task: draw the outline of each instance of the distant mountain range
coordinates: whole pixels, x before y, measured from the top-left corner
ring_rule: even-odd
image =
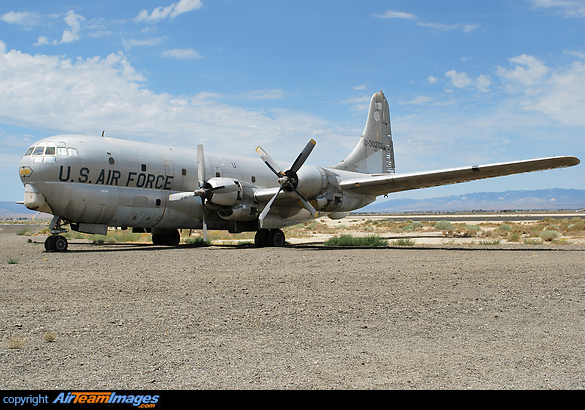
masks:
[[[514,210],[551,210],[568,209],[572,210],[585,209],[585,190],[565,189],[543,189],[541,190],[521,190],[501,192],[488,192],[472,193],[463,195],[420,199],[400,199],[377,202],[364,208],[359,211],[376,213],[391,212],[452,212],[482,210],[491,211]]]
[[[398,199],[375,203],[361,209],[360,211],[377,213],[390,212],[451,212],[481,210],[491,211],[514,210],[534,210],[585,209],[585,190],[563,189],[543,189],[541,190],[521,190],[501,192],[488,192],[472,193],[464,195],[419,199]],[[52,216],[28,210],[24,205],[9,201],[0,201],[0,219],[37,218],[47,219]]]

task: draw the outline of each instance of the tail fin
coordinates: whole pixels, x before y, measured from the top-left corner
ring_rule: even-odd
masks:
[[[358,144],[350,155],[344,160],[331,168],[369,174],[388,173],[395,173],[394,151],[391,133],[389,105],[382,91],[374,94],[371,100],[366,126],[363,134]]]

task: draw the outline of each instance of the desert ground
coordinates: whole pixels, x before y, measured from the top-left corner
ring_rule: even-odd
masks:
[[[361,225],[360,234],[378,233],[389,238],[389,245],[381,248],[324,247],[322,225],[300,227],[307,235],[287,234],[289,244],[282,248],[258,248],[224,239],[209,247],[180,246],[171,248],[143,243],[111,243],[72,238],[67,253],[44,252],[44,234],[17,234],[22,227],[2,226],[0,233],[0,386],[5,389],[516,389],[585,389],[585,246],[578,238],[564,239],[569,231],[559,225],[560,236],[551,241],[528,231],[517,230],[519,237],[508,241],[515,230],[499,229],[501,222],[483,228],[493,233],[470,236],[454,221],[455,231],[438,233],[417,226],[413,231],[384,233],[379,224]],[[349,220],[326,222],[349,229],[364,222],[350,215]],[[408,234],[415,242],[402,247],[392,241]],[[546,221],[540,229],[550,230],[555,221]]]

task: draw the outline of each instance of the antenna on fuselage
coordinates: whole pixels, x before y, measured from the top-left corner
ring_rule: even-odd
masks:
[[[104,129],[102,132],[102,137],[104,137],[105,131]]]

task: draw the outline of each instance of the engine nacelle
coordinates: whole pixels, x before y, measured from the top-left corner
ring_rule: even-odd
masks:
[[[212,204],[222,206],[235,206],[240,198],[241,187],[237,180],[219,177],[209,179],[206,183],[206,188],[211,190],[212,195],[210,201]]]
[[[250,221],[256,219],[258,216],[258,208],[250,204],[242,204],[232,208],[220,210],[218,214],[222,219],[232,221]]]

